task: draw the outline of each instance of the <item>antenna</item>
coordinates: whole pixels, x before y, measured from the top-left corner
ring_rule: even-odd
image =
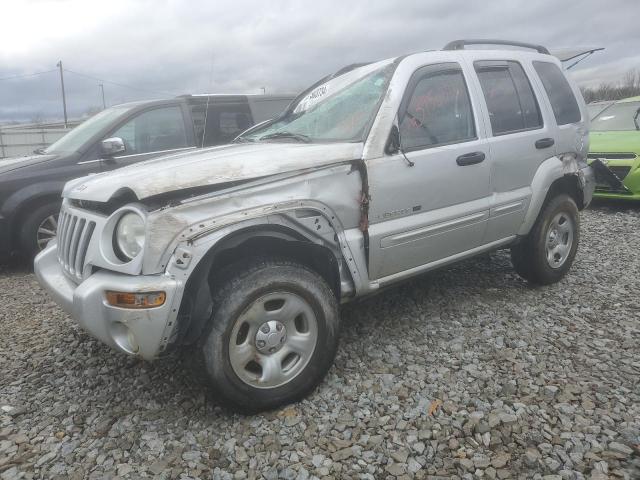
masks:
[[[68,128],[67,112],[65,86],[64,84],[63,67],[61,59],[56,65],[59,69],[61,85],[62,95],[63,108],[64,118],[64,129]]]
[[[201,148],[205,147],[204,146],[205,137],[207,125],[208,111],[209,104],[211,96],[213,80],[214,64],[215,52],[213,52],[211,59],[211,65],[209,79],[209,85],[207,91],[210,93],[207,95],[207,99],[205,109],[204,126],[202,134],[201,144]]]

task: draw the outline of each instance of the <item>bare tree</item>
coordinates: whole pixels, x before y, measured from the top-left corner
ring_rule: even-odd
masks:
[[[581,89],[586,102],[589,103],[597,101],[617,100],[640,95],[640,70],[634,69],[628,71],[624,76],[619,83],[615,84],[604,82],[593,88],[583,88]]]

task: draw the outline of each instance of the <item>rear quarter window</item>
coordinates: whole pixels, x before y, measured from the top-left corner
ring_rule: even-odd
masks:
[[[573,92],[568,82],[563,73],[557,65],[548,62],[534,61],[533,66],[541,80],[551,104],[556,121],[558,125],[562,125],[579,122],[581,119],[581,115],[579,107]]]

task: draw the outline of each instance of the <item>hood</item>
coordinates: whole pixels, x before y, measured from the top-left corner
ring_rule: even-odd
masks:
[[[358,159],[362,157],[363,144],[358,143],[311,144],[275,143],[262,143],[235,144],[161,157],[109,172],[82,178],[67,183],[63,193],[64,197],[87,201],[107,202],[116,192],[126,189],[132,190],[138,200],[165,193],[197,187],[209,186],[251,179]]]
[[[590,152],[597,153],[635,153],[640,155],[640,131],[590,131]]]
[[[41,154],[32,155],[19,157],[12,157],[0,159],[0,175],[17,169],[36,165],[53,160],[58,157],[57,155],[47,154],[49,155]]]

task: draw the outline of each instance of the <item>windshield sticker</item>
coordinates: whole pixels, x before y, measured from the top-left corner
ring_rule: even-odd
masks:
[[[327,92],[327,85],[323,85],[315,90],[309,95],[310,99],[315,99],[325,95]]]
[[[298,104],[294,110],[294,113],[298,113],[307,110],[312,107],[316,104],[323,100],[329,90],[328,84],[324,84],[314,90]]]

